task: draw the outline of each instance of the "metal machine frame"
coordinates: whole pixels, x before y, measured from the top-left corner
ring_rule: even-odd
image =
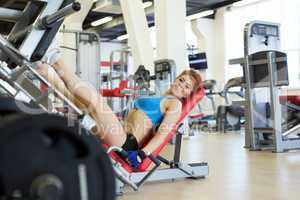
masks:
[[[176,140],[174,154],[172,162],[160,156],[155,157],[149,154],[149,158],[153,161],[154,165],[150,170],[142,172],[132,172],[130,173],[122,167],[119,163],[112,159],[113,167],[117,178],[116,185],[116,191],[118,195],[122,195],[124,192],[124,186],[127,185],[136,191],[146,182],[165,181],[178,179],[191,178],[196,179],[205,178],[209,174],[209,170],[208,163],[204,162],[198,163],[190,163],[192,164],[182,162],[180,158],[182,141],[182,137],[184,133],[183,123],[179,123],[176,134]],[[115,147],[111,147],[108,151],[109,154],[114,151],[121,152],[122,149]],[[160,168],[161,162],[168,166],[167,168]]]
[[[282,152],[288,150],[300,148],[300,137],[288,137],[300,132],[300,124],[288,130],[284,130],[282,114],[282,105],[280,104],[281,86],[288,86],[287,59],[286,54],[280,52],[280,26],[281,25],[267,22],[255,21],[246,25],[244,34],[245,50],[244,67],[247,85],[246,88],[246,106],[248,111],[246,115],[247,127],[245,139],[246,140],[246,144],[251,150],[270,149],[274,150],[274,152]],[[256,116],[256,94],[255,90],[258,88],[267,88],[270,95],[268,102],[270,106],[270,120],[265,127],[257,127],[254,121]],[[263,80],[255,80],[255,67],[265,67],[266,71],[266,75]],[[271,144],[259,144],[258,139],[260,134],[271,134],[272,140]],[[283,72],[283,76],[279,74]],[[258,56],[262,58],[257,58]]]
[[[83,125],[88,123],[91,128],[92,121],[90,116],[85,114],[59,91],[52,87],[50,83],[46,80],[36,71],[36,67],[34,63],[31,62],[37,58],[41,58],[48,48],[57,32],[64,18],[69,15],[80,10],[80,4],[76,3],[67,4],[71,0],[60,0],[56,1],[36,1],[28,2],[23,14],[26,14],[26,10],[35,2],[40,2],[45,3],[44,7],[41,7],[41,14],[35,19],[33,24],[26,25],[26,24],[21,24],[18,20],[7,39],[0,35],[0,50],[1,56],[4,56],[4,60],[0,63],[0,78],[3,80],[0,85],[7,93],[9,95],[15,98],[20,98],[28,103],[34,103],[38,105],[47,112],[51,113],[55,110],[53,110],[50,102],[49,95],[52,94],[58,97],[70,107],[68,108],[78,115]],[[14,35],[18,35],[18,39],[20,35],[25,34],[21,41],[21,45],[12,44],[9,39]],[[46,84],[48,88],[46,92],[42,92],[38,86],[34,82],[34,80],[38,80],[42,83]],[[17,28],[20,29],[23,25],[23,29],[27,30],[26,35],[23,31],[12,34]],[[23,50],[26,43],[31,48],[27,50]],[[38,57],[33,58],[34,52],[37,52]],[[47,37],[47,41],[44,41],[45,37]],[[3,13],[3,18],[5,18]]]
[[[11,21],[15,22],[15,23],[7,38],[20,52],[26,58],[31,61],[36,61],[41,59],[45,52],[46,52],[63,21],[65,17],[75,12],[80,10],[80,4],[72,2],[75,0],[58,0],[54,1],[40,0],[33,0],[25,2],[27,3],[23,11],[5,8],[0,8],[3,12],[1,13],[0,20],[7,21]]]

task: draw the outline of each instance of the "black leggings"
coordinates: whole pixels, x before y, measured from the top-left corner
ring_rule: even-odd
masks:
[[[126,140],[122,147],[125,151],[137,151],[138,149],[138,144],[137,140],[135,136],[131,134],[127,134]]]

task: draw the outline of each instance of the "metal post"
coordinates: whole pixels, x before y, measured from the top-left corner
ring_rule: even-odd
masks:
[[[75,32],[76,44],[76,50],[77,48],[76,55],[76,73],[79,77],[81,76],[80,61],[80,53],[79,46],[80,34],[79,32]]]
[[[255,111],[254,106],[254,93],[251,80],[251,69],[250,71],[251,66],[251,62],[250,57],[252,56],[246,55],[245,60],[245,73],[247,86],[247,90],[246,94],[247,96],[246,101],[247,111],[248,111],[246,114],[248,122],[247,125],[249,125],[245,128],[247,128],[246,134],[248,134],[248,136],[247,136],[250,140],[250,149],[252,150],[256,150],[257,148],[255,131],[254,130],[254,120],[253,116]]]
[[[275,52],[271,51],[272,52],[268,52],[267,56],[268,62],[268,66],[269,84],[270,94],[271,112],[272,124],[274,137],[273,139],[273,143],[275,147],[275,152],[283,152],[283,150],[282,133],[281,118],[282,120],[281,111],[281,106],[279,100],[279,90],[276,85],[277,81],[277,71],[276,56]]]
[[[178,126],[178,129],[175,134],[176,139],[175,144],[174,156],[173,161],[176,167],[180,162],[181,147],[182,145],[182,135],[181,131],[178,130],[184,125],[182,124]]]

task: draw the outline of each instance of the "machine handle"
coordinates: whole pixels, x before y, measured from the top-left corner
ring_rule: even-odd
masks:
[[[81,10],[81,5],[79,2],[75,2],[71,4],[70,4],[67,6],[50,15],[46,16],[39,21],[39,23],[38,27],[42,28],[43,29],[47,28],[57,21],[61,20],[70,15]]]
[[[112,152],[117,152],[123,157],[128,157],[128,153],[126,151],[119,147],[115,146],[111,146],[111,148],[110,146],[106,152],[108,154]]]
[[[161,165],[161,161],[155,157],[154,158],[153,154],[148,154],[150,155],[146,155],[148,156],[150,160],[154,162],[156,166],[160,166]]]

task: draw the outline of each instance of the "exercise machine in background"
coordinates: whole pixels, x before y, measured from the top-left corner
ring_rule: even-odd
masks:
[[[212,110],[212,114],[206,115],[202,112],[202,106],[198,103],[198,109],[201,113],[194,113],[189,116],[189,126],[193,128],[193,127],[197,126],[201,130],[205,132],[210,132],[215,131],[224,133],[230,131],[240,131],[241,127],[244,123],[244,108],[243,104],[244,98],[244,86],[242,77],[238,77],[229,80],[222,91],[215,91],[216,80],[204,80],[203,85],[207,97],[211,105]],[[217,106],[216,107],[215,98],[220,98],[225,99],[225,104]],[[236,96],[240,99],[239,101],[231,100],[232,95]]]
[[[100,94],[106,98],[109,105],[117,116],[121,119],[125,117],[127,113],[130,108],[130,102],[132,101],[131,96],[132,98],[131,89],[129,88],[133,88],[133,79],[130,75],[130,67],[131,51],[124,49],[112,51],[110,55],[109,68],[107,72],[100,72],[101,77],[101,81]]]
[[[276,152],[281,152],[293,149],[300,149],[300,136],[299,138],[300,128],[299,119],[297,113],[300,112],[299,107],[300,103],[297,96],[282,96],[282,89],[289,84],[287,59],[287,55],[281,51],[280,38],[280,25],[275,23],[257,21],[253,21],[246,25],[244,33],[245,53],[245,57],[242,59],[231,60],[231,64],[243,64],[246,81],[246,120],[245,147],[253,150],[270,149]],[[289,114],[290,118],[285,117]],[[291,117],[294,119],[292,124]]]
[[[73,63],[66,63],[70,66],[76,66],[75,70],[75,74],[83,80],[88,82],[94,86],[95,88],[100,89],[100,84],[101,86],[100,79],[100,70],[99,63],[101,62],[100,51],[100,39],[99,35],[93,32],[80,31],[76,31],[72,30],[62,29],[59,33],[64,42],[65,41],[69,42],[69,44],[61,44],[60,49],[62,50],[62,54],[64,58],[73,58],[68,60],[76,61]]]
[[[151,96],[156,95],[158,96],[163,95],[170,86],[176,77],[176,66],[174,60],[163,59],[155,61],[154,65],[154,70],[155,74],[151,75],[149,70],[147,70],[144,65],[140,65],[134,74],[128,74],[128,66],[123,65],[124,62],[115,62],[121,64],[119,65],[114,64],[113,69],[110,69],[110,74],[107,78],[110,88],[107,89],[103,88],[100,91],[101,95],[110,99],[112,104],[115,100],[115,105],[119,102],[122,102],[118,106],[113,106],[112,105],[112,110],[120,116],[121,121],[133,107],[133,103],[135,99],[140,96]],[[115,65],[118,66],[116,70]]]
[[[204,81],[203,82],[203,87],[205,90],[205,97],[208,99],[211,106],[212,112],[211,114],[204,114],[203,110],[201,105],[199,103],[197,106],[199,112],[198,113],[194,113],[189,115],[189,127],[191,127],[192,131],[191,130],[190,135],[194,135],[194,131],[195,129],[199,129],[202,131],[206,132],[215,131],[216,121],[216,111],[215,96],[219,96],[218,95],[215,91],[216,80],[206,80]]]
[[[244,101],[245,96],[244,92],[245,88],[244,78],[242,77],[237,77],[229,80],[225,85],[223,90],[220,94],[225,100],[226,104],[218,106],[218,109],[216,115],[216,129],[218,132],[222,132],[224,133],[228,131],[241,131],[241,126],[245,124],[244,123],[245,119],[244,120],[245,112],[244,105],[245,99]],[[230,100],[234,98],[235,98],[238,97],[238,100]],[[231,96],[231,98],[228,97]],[[234,95],[235,97],[232,96]]]
[[[216,91],[215,88],[216,84],[216,80],[207,80],[203,81],[203,86],[206,93],[206,97],[209,101],[211,106],[212,112],[209,114],[204,114],[202,107],[199,103],[198,108],[199,113],[194,113],[189,115],[188,123],[192,130],[189,135],[194,135],[193,132],[194,127],[203,131],[207,132],[216,131],[224,133],[228,131],[236,131],[241,130],[241,126],[244,121],[244,112],[243,103],[239,103],[244,100],[236,101],[231,101],[232,94],[240,98],[244,99],[244,85],[241,77],[237,77],[229,80],[224,87],[222,91]],[[207,58],[205,52],[201,52],[199,53],[193,53],[188,56],[189,64],[191,69],[202,71],[208,68]],[[225,104],[217,106],[215,102],[216,98],[221,98],[225,100]],[[237,87],[240,90],[236,91]]]

